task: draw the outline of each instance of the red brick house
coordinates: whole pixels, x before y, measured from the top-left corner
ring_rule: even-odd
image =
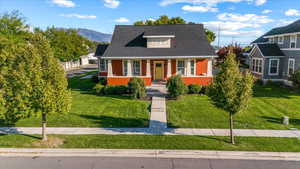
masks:
[[[190,24],[186,25],[169,25],[147,26],[142,26],[120,25],[116,26],[113,35],[112,40],[110,45],[99,45],[95,54],[99,59],[99,77],[106,77],[108,85],[126,85],[131,77],[138,77],[143,79],[146,85],[151,85],[152,81],[164,81],[173,75],[180,74],[186,84],[195,84],[208,85],[212,80],[212,59],[216,56],[214,50],[207,40],[202,24]]]

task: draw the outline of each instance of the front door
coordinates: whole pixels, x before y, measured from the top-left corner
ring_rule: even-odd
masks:
[[[163,62],[156,62],[155,65],[155,80],[163,80]]]

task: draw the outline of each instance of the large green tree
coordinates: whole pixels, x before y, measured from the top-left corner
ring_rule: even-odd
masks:
[[[87,39],[78,34],[78,30],[74,29],[66,29],[51,27],[52,28],[47,28],[43,33],[46,37],[47,39],[50,43],[52,50],[53,48],[54,56],[57,58],[61,61],[71,61],[78,60],[80,57],[89,53],[91,48],[93,48],[94,43],[93,43]],[[41,32],[43,31],[39,31],[37,32]]]
[[[153,20],[137,21],[133,24],[136,25],[154,25],[171,24],[196,24],[192,22],[186,22],[183,18],[179,17],[175,17],[169,18],[169,17],[165,15],[161,15],[157,20]],[[205,28],[205,31],[207,39],[210,43],[214,41],[216,37],[215,33],[211,31],[210,30]]]
[[[242,73],[240,72],[238,63],[235,58],[235,54],[231,50],[226,58],[224,62],[220,68],[220,72],[216,76],[210,89],[209,95],[217,106],[223,109],[229,113],[231,144],[235,144],[233,132],[233,116],[238,113],[246,109],[250,99],[252,95],[253,79],[252,74],[248,71]]]
[[[52,113],[64,113],[69,111],[71,98],[70,92],[67,88],[67,81],[64,72],[57,59],[53,55],[53,53],[49,43],[41,33],[34,33],[30,32],[26,29],[22,29],[27,26],[24,21],[19,16],[14,13],[0,16],[0,25],[4,26],[0,31],[1,38],[0,45],[0,112],[0,118],[3,118],[7,123],[12,124],[21,119],[36,115],[41,115],[43,124],[43,140],[47,139],[45,132],[46,124],[46,115]],[[11,31],[7,29],[12,29],[17,31]],[[15,22],[19,24],[11,24]],[[16,22],[17,20],[21,22]]]

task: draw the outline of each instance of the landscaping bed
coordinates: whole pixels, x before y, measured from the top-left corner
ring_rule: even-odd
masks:
[[[72,107],[70,112],[65,114],[54,114],[47,117],[48,122],[47,126],[52,127],[148,127],[149,123],[149,109],[150,102],[146,101],[136,100],[128,96],[120,96],[116,95],[104,96],[98,96],[93,93],[92,89],[95,85],[92,79],[80,79],[80,78],[90,74],[94,74],[97,72],[90,72],[69,79],[69,87],[72,91]],[[21,120],[16,123],[15,126],[20,127],[37,127],[41,126],[41,117],[33,117]],[[7,126],[4,122],[0,122],[0,126]]]
[[[285,88],[276,84],[260,85],[256,84],[254,87],[253,97],[250,102],[248,109],[244,112],[239,113],[234,116],[235,121],[234,126],[235,128],[246,129],[289,129],[293,128],[300,129],[300,93],[288,88]],[[212,104],[212,102],[208,96],[204,95],[185,95],[177,100],[171,100],[167,102],[168,122],[168,127],[193,128],[229,128],[229,120],[228,113]],[[280,122],[283,116],[288,116],[290,119],[290,125],[284,125]]]
[[[47,147],[56,148],[93,148],[116,149],[169,149],[204,150],[216,150],[239,151],[258,151],[281,152],[300,152],[300,140],[296,138],[278,138],[256,137],[236,137],[236,145],[229,144],[229,137],[215,137],[193,136],[173,136],[151,135],[49,135],[49,143],[47,144],[40,143],[40,140],[37,135],[32,136],[22,135],[0,135],[0,147],[5,148],[13,147],[16,148],[49,148]]]

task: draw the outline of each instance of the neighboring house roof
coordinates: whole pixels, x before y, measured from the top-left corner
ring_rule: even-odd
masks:
[[[285,56],[283,52],[282,52],[277,44],[273,43],[266,43],[264,44],[257,44],[257,46],[260,50],[263,55],[266,56]]]
[[[102,56],[106,50],[109,45],[107,44],[100,44],[99,46],[98,44],[95,54],[95,56]]]
[[[107,57],[140,57],[149,56],[151,57],[162,56],[215,56],[214,50],[207,40],[206,37],[203,26],[202,24],[189,24],[183,25],[166,25],[144,26],[122,25],[117,25],[114,31],[111,43],[107,48],[102,56]],[[160,35],[175,35],[175,37],[171,39],[171,48],[147,48],[147,40],[143,36],[145,35],[151,36]],[[101,56],[101,55],[96,54],[97,56]]]
[[[268,36],[277,35],[291,33],[300,32],[300,20],[298,20],[286,26],[274,28],[273,29],[266,33],[265,34],[254,41],[251,43],[264,43],[268,41],[268,39],[263,37]]]

